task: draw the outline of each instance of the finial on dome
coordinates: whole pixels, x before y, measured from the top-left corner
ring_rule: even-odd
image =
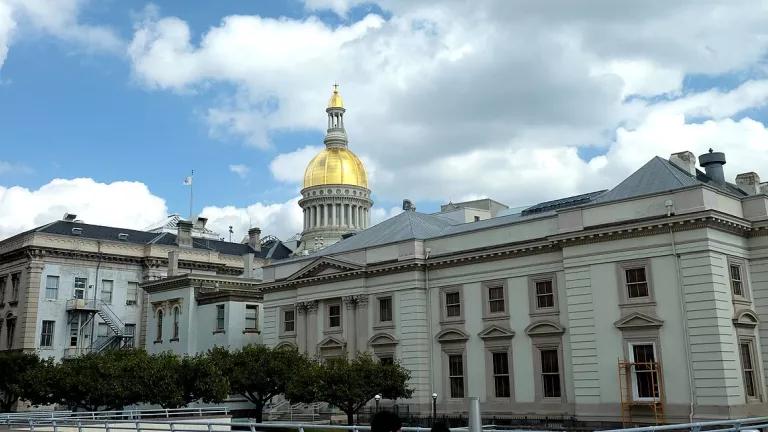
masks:
[[[334,90],[328,104],[328,108],[343,108],[343,101],[341,96],[338,91],[339,85],[338,83],[334,83],[333,86]]]

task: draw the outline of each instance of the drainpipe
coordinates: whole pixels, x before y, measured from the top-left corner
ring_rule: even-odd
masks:
[[[683,329],[686,349],[685,350],[689,387],[689,396],[690,400],[689,415],[689,422],[693,424],[695,399],[695,390],[693,376],[691,357],[692,357],[689,332],[687,320],[687,308],[684,297],[682,279],[683,281],[680,261],[680,257],[677,252],[674,231],[671,223],[669,229],[672,251],[674,257],[677,274],[678,293],[680,305],[680,309],[682,316]],[[668,211],[668,216],[671,214]]]
[[[428,260],[430,256],[431,250],[430,248],[425,248],[424,263],[425,285],[426,302],[427,312],[428,335],[429,341],[428,345],[430,362],[429,369],[429,377],[431,393],[429,394],[435,394],[434,377],[434,357],[433,353],[434,349],[432,337],[433,337],[432,320],[431,295],[430,291],[429,280]]]

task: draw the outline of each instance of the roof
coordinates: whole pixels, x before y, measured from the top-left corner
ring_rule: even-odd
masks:
[[[168,232],[157,233],[114,227],[59,220],[54,222],[34,229],[26,233],[35,232],[111,241],[121,241],[134,244],[143,244],[176,245],[176,235]],[[247,244],[226,242],[225,241],[193,237],[193,248],[211,250],[227,255],[234,255],[241,256],[248,253],[253,253],[264,258],[270,249],[263,248],[259,254]],[[79,228],[83,231],[78,235],[73,233],[73,228]],[[119,234],[128,234],[125,239],[120,239]]]
[[[521,211],[522,216],[525,216],[560,209],[574,206],[588,203],[606,192],[606,189],[594,192],[543,202],[527,208]]]

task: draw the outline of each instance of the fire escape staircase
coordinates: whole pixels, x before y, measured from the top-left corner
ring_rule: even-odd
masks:
[[[109,348],[117,348],[129,346],[135,335],[127,330],[126,325],[108,305],[102,301],[77,299],[70,299],[67,304],[68,311],[73,312],[81,312],[86,313],[89,317],[81,327],[81,331],[98,315],[110,331],[107,336],[100,336],[94,339],[89,350],[92,352],[100,352]]]

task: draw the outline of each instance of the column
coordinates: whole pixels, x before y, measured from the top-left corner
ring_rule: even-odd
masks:
[[[357,227],[358,223],[357,217],[356,216],[357,210],[357,206],[355,205],[351,205],[350,207],[351,217],[352,227]]]
[[[356,312],[355,316],[356,320],[356,335],[357,341],[356,346],[358,351],[363,352],[368,351],[368,324],[369,320],[368,315],[368,295],[356,295]]]
[[[21,274],[19,282],[19,308],[24,310],[20,315],[17,311],[16,327],[17,337],[14,341],[14,347],[8,347],[8,349],[17,348],[21,348],[27,351],[31,351],[35,349],[38,335],[37,330],[38,305],[41,297],[41,285],[42,281],[41,277],[44,267],[43,261],[38,259],[30,259],[27,264],[25,271]],[[9,289],[6,290],[6,296],[10,294]],[[8,283],[12,277],[8,276]],[[6,338],[6,333],[1,336]],[[9,297],[5,297],[7,302]]]
[[[358,227],[362,230],[365,226],[363,222],[363,210],[361,206],[358,206]]]
[[[343,218],[342,225],[344,227],[348,226],[348,225],[347,204],[343,203],[341,206],[342,220]]]
[[[304,229],[305,231],[308,227],[308,219],[307,208],[303,208],[303,223]]]
[[[337,218],[338,217],[336,211],[336,204],[331,204],[331,224],[332,226],[336,226],[338,225]]]
[[[347,357],[351,359],[354,358],[358,350],[356,342],[357,326],[355,303],[355,296],[344,296],[342,300],[346,307],[346,313],[344,318],[347,347]]]
[[[306,353],[308,352],[307,341],[307,337],[309,332],[307,322],[307,311],[304,302],[300,302],[296,304],[297,318],[296,326],[297,334],[297,345],[299,352]]]
[[[307,320],[308,324],[307,339],[307,351],[308,355],[313,356],[317,354],[317,334],[318,328],[322,328],[318,322],[317,317],[318,301],[310,301],[305,303],[307,310]]]

